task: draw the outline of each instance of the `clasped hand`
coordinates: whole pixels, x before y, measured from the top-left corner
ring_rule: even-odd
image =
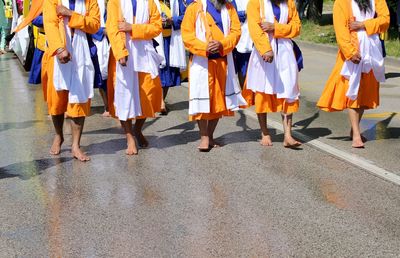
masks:
[[[72,16],[73,13],[74,12],[62,5],[58,5],[56,8],[56,12],[58,16],[68,17]]]
[[[212,40],[208,43],[207,48],[207,52],[213,54],[215,54],[219,52],[222,48],[222,43],[216,40]]]

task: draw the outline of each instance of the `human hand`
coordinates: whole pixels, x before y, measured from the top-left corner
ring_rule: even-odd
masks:
[[[72,16],[73,13],[74,12],[62,5],[58,5],[56,8],[56,12],[58,16],[68,17]]]
[[[120,59],[119,60],[119,64],[122,66],[126,67],[127,65],[127,61],[128,57],[127,56]]]
[[[262,57],[265,62],[272,63],[274,58],[274,54],[273,51],[269,51],[267,52],[263,55],[262,56]]]
[[[350,21],[349,23],[349,27],[351,31],[355,31],[364,30],[365,28],[365,26],[363,22],[354,21]]]
[[[260,24],[261,29],[265,32],[268,33],[273,33],[275,28],[275,27],[274,23],[264,22]]]
[[[208,52],[212,54],[218,53],[222,47],[222,43],[216,40],[211,40],[208,44],[207,48],[207,52]]]
[[[65,64],[69,62],[72,59],[70,54],[67,50],[62,48],[57,51],[57,57],[61,64]]]
[[[120,32],[131,32],[132,30],[132,24],[128,23],[124,21],[120,21],[118,24],[118,28]]]
[[[350,61],[354,63],[355,64],[359,64],[361,60],[361,55],[358,53],[354,55],[350,58]]]

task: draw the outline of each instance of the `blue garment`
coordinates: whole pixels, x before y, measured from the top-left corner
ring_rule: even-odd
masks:
[[[172,29],[176,30],[180,30],[182,21],[183,20],[186,9],[186,7],[183,1],[184,0],[178,0],[179,6],[179,16],[176,16],[172,17],[173,24],[172,25]],[[187,1],[187,4],[189,4],[189,1]]]
[[[41,82],[41,72],[42,58],[44,54],[44,52],[37,48],[35,48],[30,71],[29,76],[28,83],[31,84],[40,84]],[[33,25],[39,28],[43,28],[43,16],[41,15],[37,17],[32,21]]]
[[[44,54],[44,52],[37,48],[35,48],[30,71],[29,76],[28,83],[31,84],[40,84],[41,82],[41,72],[42,58]]]
[[[132,1],[133,13],[136,18],[137,4],[137,0],[130,0]]]
[[[233,54],[234,62],[235,66],[235,70],[239,73],[240,73],[245,77],[247,73],[247,71],[249,60],[251,53],[241,53],[234,49]]]
[[[170,67],[169,65],[170,49],[170,45],[171,37],[165,37],[163,38],[164,48],[164,52],[166,60],[166,67],[162,68],[160,72],[160,78],[162,86],[163,87],[170,87],[177,86],[181,85],[181,82],[180,69],[175,67]]]
[[[101,27],[96,33],[92,35],[92,38],[98,41],[102,41],[105,36],[106,36],[104,32],[105,31],[105,27]],[[107,11],[105,10],[104,17],[105,22],[107,19]]]

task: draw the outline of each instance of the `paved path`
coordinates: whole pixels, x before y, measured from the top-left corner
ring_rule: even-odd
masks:
[[[293,256],[322,257],[365,256],[398,257],[400,250],[400,187],[335,156],[315,148],[315,141],[360,158],[392,173],[399,173],[399,116],[391,114],[398,111],[400,78],[391,78],[382,87],[382,107],[369,113],[362,124],[370,140],[365,150],[351,150],[349,142],[343,138],[348,131],[346,113],[327,114],[316,110],[315,104],[335,59],[333,54],[303,48],[307,67],[301,75],[302,89],[301,112],[295,116],[298,132],[313,139],[300,150],[287,150],[281,146],[282,132],[272,129],[274,148],[262,148],[257,141],[260,133],[250,110],[238,113],[234,118],[222,119],[216,133],[225,146],[207,153],[196,152],[198,132],[194,124],[187,121],[187,87],[172,88],[168,100],[172,110],[168,116],[150,120],[144,134],[150,139],[150,148],[141,151],[137,157],[124,156],[125,141],[117,121],[100,117],[99,97],[94,101],[93,114],[87,121],[82,144],[93,160],[88,163],[81,163],[69,157],[70,136],[69,127],[65,128],[66,140],[61,157],[55,158],[47,154],[51,139],[52,125],[47,116],[40,88],[26,85],[27,76],[19,67],[18,62],[9,55],[0,57],[0,257],[282,257]],[[387,67],[392,77],[400,76],[394,67]],[[273,126],[280,117],[273,115],[270,121]]]

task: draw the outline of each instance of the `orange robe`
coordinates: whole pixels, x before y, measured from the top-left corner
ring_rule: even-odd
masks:
[[[240,39],[241,31],[241,25],[236,11],[232,5],[228,3],[226,6],[230,15],[231,26],[229,35],[225,37],[224,33],[219,29],[211,15],[207,13],[206,18],[209,25],[211,34],[213,39],[220,41],[223,47],[220,54],[222,58],[212,59],[208,59],[208,73],[210,104],[210,113],[201,113],[193,116],[189,116],[189,121],[198,120],[211,120],[220,118],[223,116],[233,116],[234,113],[226,108],[225,99],[225,91],[227,67],[227,60],[226,55],[232,52]],[[208,43],[199,40],[196,36],[196,21],[198,12],[200,11],[202,7],[201,3],[193,2],[186,10],[181,26],[182,37],[186,48],[192,54],[204,57],[208,57],[207,48]],[[190,86],[190,75],[189,73],[189,88]]]
[[[347,108],[362,108],[367,109],[376,108],[379,104],[379,84],[375,78],[372,70],[368,74],[362,73],[360,84],[357,100],[351,100],[345,96],[349,86],[349,81],[343,77],[340,73],[344,63],[357,53],[358,46],[354,45],[349,28],[349,20],[353,17],[350,2],[349,0],[336,0],[334,4],[333,15],[334,27],[339,50],[334,68],[327,82],[317,105],[322,110],[331,112],[343,110]],[[364,22],[367,34],[370,35],[385,32],[388,28],[390,19],[388,8],[384,0],[375,0],[375,6],[377,17]]]
[[[44,95],[48,105],[48,111],[50,115],[60,115],[66,113],[71,117],[82,117],[90,115],[90,100],[85,103],[78,103],[72,104],[68,103],[68,91],[56,91],[53,82],[54,58],[56,58],[56,51],[60,48],[65,48],[65,35],[60,34],[59,24],[61,19],[57,16],[56,9],[59,0],[45,0],[43,6],[43,12],[44,26],[48,48],[46,50],[43,57],[42,66],[43,71],[42,78]],[[90,34],[96,33],[100,27],[100,14],[97,2],[96,0],[86,0],[86,15],[81,15],[74,12],[69,21],[69,27],[73,29],[78,29]],[[71,53],[73,58],[74,53]]]
[[[293,113],[298,111],[299,107],[299,100],[291,103],[286,102],[286,99],[278,99],[276,94],[267,94],[260,92],[254,93],[246,88],[243,92],[243,95],[250,106],[255,104],[255,109],[256,113],[282,112],[287,113]],[[256,50],[262,55],[272,50],[267,33],[263,32],[260,26],[261,22],[263,22],[260,13],[260,0],[249,0],[247,7],[247,12],[249,32],[254,44]],[[275,20],[275,25],[274,38],[294,38],[300,34],[301,24],[295,4],[293,0],[288,0],[288,24],[281,24]]]
[[[107,7],[107,16],[106,27],[112,50],[110,56],[108,74],[109,78],[107,86],[108,102],[107,103],[114,103],[114,98],[116,74],[116,61],[129,55],[129,53],[125,46],[126,40],[126,33],[118,31],[118,22],[120,21],[122,14],[120,0],[109,0]],[[141,104],[142,116],[134,118],[141,119],[149,117],[155,117],[155,113],[161,111],[161,105],[162,93],[161,82],[159,77],[152,79],[150,74],[141,72],[138,73],[139,80],[140,100]],[[133,24],[132,27],[131,40],[150,40],[156,37],[162,32],[162,22],[161,17],[156,5],[153,0],[148,0],[149,10],[149,22],[146,24]],[[110,114],[115,117],[115,106],[115,104],[109,105]]]

